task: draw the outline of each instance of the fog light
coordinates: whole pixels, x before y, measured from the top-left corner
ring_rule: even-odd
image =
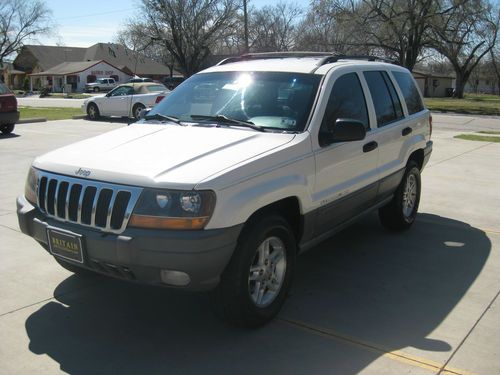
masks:
[[[185,286],[189,284],[190,282],[190,278],[188,274],[180,271],[170,270],[161,270],[160,274],[162,282],[166,284],[178,286]]]

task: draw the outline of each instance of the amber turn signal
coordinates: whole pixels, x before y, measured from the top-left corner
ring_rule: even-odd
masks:
[[[132,214],[129,221],[129,226],[139,228],[162,229],[189,230],[203,229],[210,217],[193,217],[177,218],[154,216]]]

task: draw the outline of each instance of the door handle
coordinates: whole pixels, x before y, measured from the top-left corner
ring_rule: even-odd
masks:
[[[410,134],[411,132],[412,134],[412,129],[411,127],[407,127],[403,129],[402,132],[402,136],[405,136]]]
[[[366,153],[374,150],[378,147],[378,143],[374,141],[371,141],[363,146],[363,152]]]

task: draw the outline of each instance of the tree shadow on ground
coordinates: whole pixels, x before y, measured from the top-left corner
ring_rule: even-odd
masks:
[[[283,320],[296,320],[375,344],[388,350],[414,346],[430,351],[451,351],[450,342],[425,339],[444,319],[462,298],[483,268],[491,249],[491,243],[483,232],[464,223],[435,215],[421,214],[418,221],[410,231],[395,234],[381,230],[374,217],[370,216],[300,257],[292,292],[278,319],[261,329],[246,330],[226,325],[213,317],[207,294],[184,293],[174,290],[141,286],[100,277],[84,279],[73,276],[62,282],[53,293],[58,302],[48,302],[29,317],[25,324],[32,353],[47,355],[59,363],[62,370],[72,374],[107,373],[134,374],[140,373],[197,374],[278,374],[355,374],[377,359],[381,354],[321,335],[315,335]]]

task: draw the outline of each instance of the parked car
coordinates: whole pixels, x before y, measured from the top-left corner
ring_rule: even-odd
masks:
[[[117,84],[113,78],[97,78],[96,82],[88,83],[85,86],[85,91],[88,92],[93,92],[108,91],[114,88]]]
[[[127,83],[131,83],[146,82],[154,82],[154,80],[150,78],[135,77],[128,80]]]
[[[174,76],[172,77],[168,77],[164,79],[164,82],[165,86],[171,90],[173,90],[182,83],[185,79],[184,77],[178,76]]]
[[[406,68],[375,61],[362,61],[321,54],[296,53],[292,54],[255,54],[207,69],[191,77],[157,105],[138,123],[65,147],[35,159],[29,171],[24,195],[16,200],[21,231],[34,238],[64,267],[76,273],[92,271],[131,281],[190,290],[215,290],[212,294],[217,311],[227,320],[247,326],[263,325],[278,313],[289,292],[299,254],[313,247],[368,212],[377,210],[382,224],[392,230],[402,231],[410,228],[417,215],[421,189],[420,174],[432,152],[430,112],[426,109],[413,77]]]
[[[170,91],[162,84],[146,82],[140,83],[129,83],[118,86],[104,96],[96,96],[85,100],[82,106],[83,112],[87,114],[88,118],[92,120],[97,120],[101,116],[113,116],[132,117],[139,120],[140,112],[145,108],[153,106],[165,97],[169,95]]]
[[[17,100],[13,92],[4,84],[0,82],[0,131],[4,134],[9,134],[14,130],[15,124],[19,119],[20,115],[17,106]]]

